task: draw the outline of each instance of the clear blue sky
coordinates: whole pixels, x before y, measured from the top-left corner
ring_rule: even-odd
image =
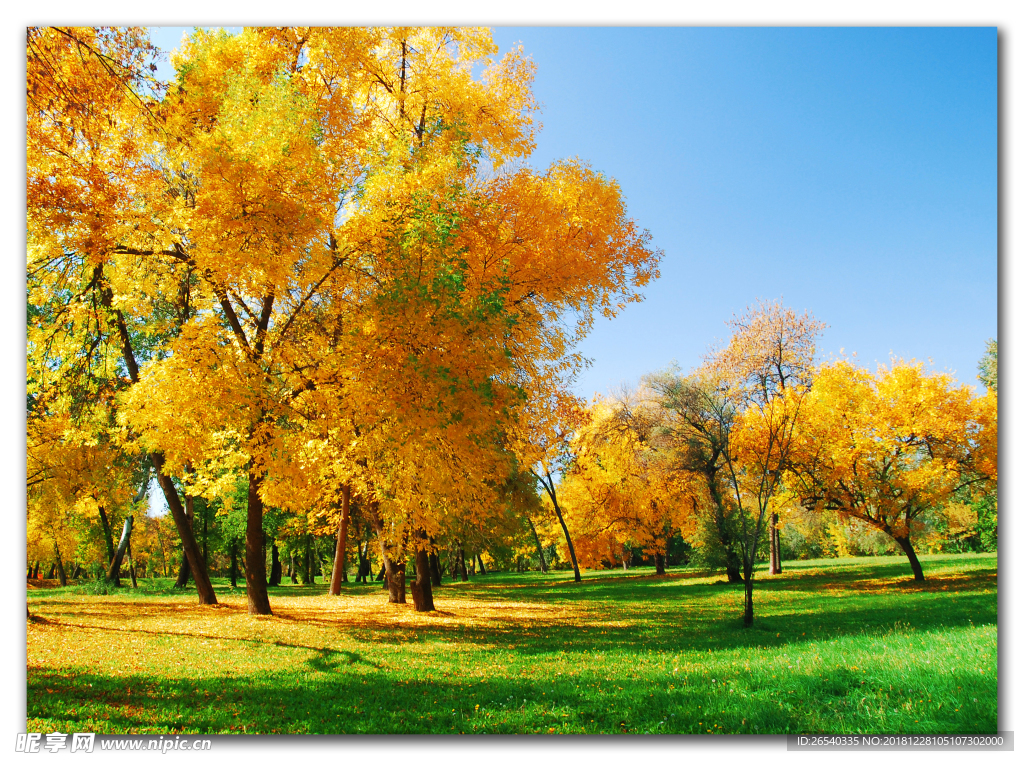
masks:
[[[854,353],[869,369],[893,356],[925,360],[973,385],[986,339],[997,337],[997,40],[995,28],[650,28],[496,27],[493,35],[503,51],[519,41],[537,65],[535,92],[544,107],[534,166],[541,168],[561,157],[578,156],[620,182],[631,214],[665,252],[661,279],[647,289],[645,303],[631,306],[613,322],[600,319],[580,349],[594,362],[579,380],[578,392],[586,398],[676,361],[685,370],[697,365],[710,342],[729,336],[725,321],[757,299],[780,299],[799,312],[806,309],[829,325],[819,345],[823,356]],[[155,42],[167,50],[177,45],[183,28],[153,29]]]

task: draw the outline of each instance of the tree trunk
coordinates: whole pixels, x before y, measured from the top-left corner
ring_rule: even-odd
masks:
[[[38,559],[35,563],[34,570],[32,574],[32,578],[39,579],[40,567]]]
[[[461,580],[464,582],[468,581],[468,574],[465,561],[465,555],[464,550],[460,544],[458,551],[460,571],[461,573]]]
[[[574,572],[574,578],[575,582],[581,582],[581,576],[574,546],[567,526],[557,501],[557,497],[552,478],[548,470],[545,467],[544,476],[541,481],[551,500],[557,517],[561,526],[569,548],[571,560]]]
[[[415,564],[416,574],[415,578],[411,583],[411,590],[415,611],[420,612],[427,612],[435,610],[433,601],[430,577],[431,573],[428,553],[423,549],[418,549],[415,556]]]
[[[334,561],[329,592],[330,595],[339,595],[342,581],[347,581],[346,560],[346,548],[349,519],[350,486],[347,484],[342,487],[341,502],[341,516],[337,536],[337,542]]]
[[[279,586],[282,578],[282,566],[280,560],[279,548],[275,539],[271,547],[271,562],[270,577],[268,581],[268,587],[273,586]]]
[[[112,581],[115,586],[120,586],[120,568],[129,543],[134,519],[130,514],[125,521],[121,537],[116,550],[115,555],[109,566],[106,577],[108,581]]]
[[[263,548],[263,504],[258,492],[263,478],[255,475],[252,470],[256,465],[250,464],[248,479],[248,495],[245,550],[245,572],[249,613],[256,615],[272,615],[267,589],[266,563]]]
[[[430,575],[432,586],[440,587],[442,584],[442,572],[437,551],[435,550],[429,553]]]
[[[297,583],[297,577],[298,571],[295,559],[294,551],[290,551],[289,556],[290,580],[293,585]]]
[[[913,573],[915,581],[922,582],[925,580],[922,567],[910,540],[909,537],[894,537],[893,538],[906,555],[910,563]]]
[[[780,555],[779,532],[777,526],[778,522],[778,518],[777,514],[773,513],[770,518],[769,525],[769,575],[776,575],[781,573],[781,560]]]
[[[557,501],[553,499],[554,508],[568,545],[574,573],[574,582],[581,582],[581,576],[573,542]]]
[[[753,622],[753,600],[752,596],[753,584],[753,576],[752,569],[745,569],[744,580],[745,587],[744,608],[743,624],[744,628],[750,627]]]
[[[66,587],[68,582],[66,573],[63,564],[59,549],[56,542],[54,542],[54,548],[57,562],[56,562],[59,581],[60,586]]]
[[[46,580],[50,580],[54,579],[56,568],[56,563],[51,563],[51,567],[45,577]]]
[[[531,530],[537,549],[541,573],[547,573],[547,568],[544,557],[543,549],[536,530],[535,526],[530,518],[527,516],[527,521]]]
[[[112,529],[106,512],[102,505],[97,505],[99,515],[105,543],[105,547],[107,554],[107,562],[108,566],[113,561],[114,555],[114,548],[112,534]]]
[[[190,566],[188,562],[186,554],[183,552],[176,581],[173,587],[182,589],[186,587],[190,577]]]
[[[665,575],[666,572],[665,567],[665,554],[660,552],[656,552],[654,557],[655,563],[656,575]]]
[[[165,462],[164,454],[158,452],[150,455],[157,477],[181,540],[186,560],[192,576],[195,580],[200,604],[216,604],[217,600],[205,564],[202,560],[198,547],[191,530],[191,525],[170,477],[163,473]]]
[[[469,574],[475,576],[477,572],[476,565],[476,557],[471,551],[470,555]]]
[[[132,556],[131,547],[130,534],[129,536],[126,551],[129,573],[132,583],[133,589],[138,589],[137,579]]]
[[[237,588],[238,565],[237,544],[237,538],[232,538],[230,544],[230,570],[229,568],[230,584],[232,588]]]
[[[158,480],[182,541],[184,551],[196,583],[200,604],[216,604],[217,600],[208,576],[206,565],[202,561],[179,497],[171,479],[163,473],[165,458],[162,451],[150,454],[150,459],[156,472]],[[132,384],[138,382],[139,373],[123,313],[113,307],[113,293],[109,286],[102,279],[102,264],[96,266],[95,273],[101,285],[101,299],[104,306],[112,311],[116,318],[125,364]]]
[[[482,558],[482,554],[477,553],[477,558],[480,574],[485,576],[487,572],[485,566],[484,562]]]
[[[82,566],[80,563],[76,563],[73,572],[72,579],[75,580],[79,579],[82,570]]]
[[[389,594],[389,603],[406,604],[405,563],[391,558],[391,550],[386,541],[383,521],[379,514],[378,505],[371,501],[367,511],[374,529],[377,533],[380,545],[383,564],[382,570]]]

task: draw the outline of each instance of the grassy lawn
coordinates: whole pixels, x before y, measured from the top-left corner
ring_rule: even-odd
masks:
[[[820,732],[853,733],[989,733],[997,730],[996,559],[994,555],[922,556],[926,583],[914,584],[904,557],[788,562],[781,577],[756,576],[754,628],[741,628],[742,589],[714,575],[589,572],[581,585],[572,583],[570,573],[490,574],[435,589],[436,613],[416,615],[409,606],[388,605],[379,585],[347,585],[341,597],[327,597],[325,585],[271,589],[272,619],[247,616],[244,592],[218,583],[219,606],[201,609],[193,592],[168,591],[173,580],[143,580],[143,589],[105,596],[85,595],[77,588],[30,590],[27,597],[34,617],[28,624],[28,731],[120,733],[677,733],[683,734]]]

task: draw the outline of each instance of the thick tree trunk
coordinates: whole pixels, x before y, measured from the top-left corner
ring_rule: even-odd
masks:
[[[251,464],[248,479],[248,496],[245,551],[245,572],[249,613],[256,615],[272,615],[266,584],[267,579],[265,558],[263,548],[263,504],[258,492],[262,482],[262,477],[257,477],[251,470],[255,466]]]
[[[190,577],[190,566],[186,554],[183,552],[176,580],[174,586],[176,588],[182,589],[186,587]]]
[[[665,564],[665,554],[660,552],[656,552],[654,557],[655,561],[655,569],[656,575],[663,575],[666,573]]]
[[[468,581],[468,574],[465,559],[465,555],[464,550],[460,544],[458,552],[460,570],[461,576],[461,580],[464,582]]]
[[[381,551],[385,584],[389,594],[389,603],[406,604],[405,563],[391,557],[392,551],[387,543],[385,535],[385,528],[376,503],[370,502],[367,512],[374,529],[378,535]]]
[[[432,585],[439,587],[442,585],[442,572],[438,555],[436,550],[429,553],[430,575]]]
[[[909,537],[896,537],[892,537],[904,552],[909,560],[913,573],[915,581],[922,582],[925,580],[922,567],[910,540]]]
[[[65,587],[68,583],[67,576],[63,564],[59,549],[55,541],[54,548],[56,556],[56,563],[59,581],[60,586]]]
[[[134,518],[130,514],[125,521],[121,537],[119,542],[113,559],[110,564],[106,575],[107,581],[113,582],[115,586],[120,586],[120,568],[130,539]]]
[[[337,541],[329,594],[334,595],[339,595],[342,581],[347,582],[346,559],[346,546],[349,521],[350,486],[347,484],[342,487],[341,502],[341,516],[337,536]]]
[[[430,575],[431,575],[429,559],[426,550],[421,549],[416,552],[415,559],[416,577],[411,583],[411,590],[415,611],[420,612],[427,612],[435,610],[432,594]]]
[[[217,600],[205,565],[202,561],[201,554],[193,536],[190,523],[175,487],[169,476],[163,473],[165,459],[163,453],[153,453],[150,457],[157,474],[157,477],[182,542],[184,553],[192,576],[195,580],[200,604],[216,604]]]
[[[481,575],[486,575],[487,571],[481,554],[478,553],[476,557],[477,557],[478,564]]]
[[[34,570],[32,574],[32,578],[39,579],[40,567],[38,559],[35,563]]]
[[[544,557],[543,548],[534,524],[528,516],[527,521],[531,530],[537,549],[540,568],[541,572],[547,573],[547,568]]]

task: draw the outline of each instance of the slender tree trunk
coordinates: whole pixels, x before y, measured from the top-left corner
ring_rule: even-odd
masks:
[[[781,561],[779,553],[779,532],[777,527],[778,519],[777,514],[772,513],[769,523],[769,575],[776,575],[781,573]]]
[[[158,527],[158,523],[154,522],[153,526],[157,537],[157,541],[162,563],[163,573],[163,577],[167,577],[168,571],[166,556],[161,535]]]
[[[540,569],[542,573],[547,573],[547,566],[544,557],[543,548],[534,524],[528,516],[527,521],[531,530],[536,546],[538,554]]]
[[[253,471],[254,465],[250,464],[248,479],[248,496],[245,551],[245,572],[249,614],[257,615],[272,615],[266,584],[267,579],[265,558],[263,548],[263,504],[259,494],[259,488],[262,483],[262,477],[257,477]]]
[[[115,586],[120,586],[120,568],[129,543],[134,520],[132,515],[129,515],[125,521],[123,531],[113,559],[111,562],[106,575],[107,580],[113,582]]]
[[[131,548],[130,533],[126,550],[126,555],[128,562],[128,567],[133,589],[138,589],[137,578],[132,556]]]
[[[753,588],[753,577],[752,568],[745,569],[743,582],[745,586],[743,625],[745,629],[749,627],[753,624],[753,598],[752,594]]]
[[[484,562],[482,558],[482,554],[478,553],[477,558],[479,568],[481,575],[486,575],[487,571]]]
[[[574,582],[581,582],[581,575],[574,546],[566,523],[564,519],[557,501],[553,498],[553,502],[555,511],[567,542],[574,572]]]
[[[298,571],[295,560],[295,556],[294,551],[290,551],[289,556],[290,578],[291,582],[293,585],[297,583],[297,577]]]
[[[470,555],[469,574],[475,576],[477,572],[476,565],[476,559],[475,555],[471,551]]]
[[[465,559],[465,555],[463,547],[460,545],[458,550],[459,558],[459,563],[461,575],[461,580],[464,582],[468,581],[468,574]]]
[[[427,551],[423,549],[418,549],[415,555],[415,563],[416,575],[410,586],[415,610],[419,612],[427,612],[435,610],[432,594],[430,575],[430,565]]]
[[[82,565],[79,563],[75,563],[75,567],[73,572],[72,579],[75,580],[79,579],[80,575],[82,571]]]
[[[230,544],[230,570],[229,568],[230,584],[232,588],[237,588],[238,565],[237,542],[237,538],[232,538]]]
[[[108,566],[113,561],[114,555],[114,549],[112,533],[112,529],[106,512],[102,505],[97,505],[107,553],[107,562]]]
[[[47,580],[53,580],[55,576],[56,567],[56,563],[51,563],[51,566],[45,578]]]
[[[554,487],[553,480],[548,470],[545,467],[544,477],[541,481],[551,500],[557,517],[561,526],[569,548],[574,574],[574,579],[576,583],[582,581],[574,546],[566,523],[557,500],[556,491]]]
[[[54,544],[54,548],[56,556],[56,562],[60,587],[66,587],[68,583],[67,576],[63,564],[58,545],[55,540]]]
[[[337,536],[337,542],[329,592],[330,595],[340,595],[342,580],[347,582],[346,561],[346,546],[349,521],[350,486],[347,484],[342,487],[341,502],[341,516]]]
[[[34,570],[32,574],[32,578],[39,579],[40,567],[38,559],[35,563]]]
[[[910,540],[909,537],[898,537],[892,536],[895,541],[905,553],[912,569],[915,581],[922,582],[925,580],[922,567]]]

